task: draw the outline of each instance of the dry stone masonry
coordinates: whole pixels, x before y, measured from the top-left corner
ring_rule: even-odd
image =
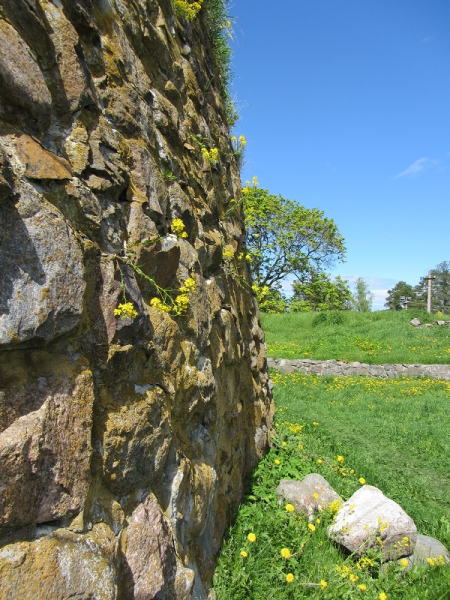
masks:
[[[364,376],[388,378],[402,377],[426,377],[446,380],[450,380],[450,365],[435,364],[431,365],[421,364],[388,364],[374,365],[365,363],[355,362],[348,363],[336,360],[288,359],[272,358],[268,358],[268,366],[286,373],[291,373],[295,372],[337,377],[342,376]]]
[[[272,410],[263,337],[256,303],[250,294],[248,267],[236,257],[245,252],[238,166],[234,158],[220,91],[220,81],[201,12],[192,23],[176,18],[170,0],[0,0],[0,432],[0,597],[12,600],[133,600],[206,598],[217,554],[230,513],[240,502],[244,479],[267,449],[272,428]],[[189,277],[196,281],[185,312],[175,317],[149,305],[159,288],[178,290]],[[187,237],[174,235],[170,223],[180,218]],[[217,149],[217,162],[206,159],[200,145]],[[125,299],[130,304],[128,316],[114,313]],[[226,245],[235,257],[225,265],[221,251]]]

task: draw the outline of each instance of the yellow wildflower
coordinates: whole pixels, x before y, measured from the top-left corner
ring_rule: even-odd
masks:
[[[178,237],[176,238],[186,238],[189,236],[188,235],[184,229],[186,228],[182,219],[177,218],[172,221],[171,225],[171,229],[173,233]]]
[[[365,584],[362,584],[358,585],[358,587],[361,591],[365,591],[367,590],[367,586]]]
[[[281,551],[281,556],[286,559],[289,559],[291,555],[290,550],[286,548],[283,548]]]
[[[337,457],[337,461],[341,463],[344,463],[344,459],[345,460],[343,456],[342,455],[338,455]]]
[[[134,308],[131,302],[125,303],[120,303],[116,309],[114,309],[114,316],[118,316],[122,319],[130,318],[134,318],[138,316],[138,312]]]
[[[286,582],[288,583],[292,583],[294,580],[294,575],[291,573],[290,573],[286,575]]]
[[[400,560],[400,565],[403,567],[407,567],[408,565],[408,560],[405,558],[404,558]]]
[[[280,460],[279,459],[275,459],[274,462],[276,465],[280,465]]]
[[[383,592],[379,594],[379,600],[387,600],[387,595]]]
[[[246,551],[242,550],[240,553],[240,555],[242,558],[246,558],[248,557],[248,553]]]
[[[151,307],[156,309],[160,311],[161,312],[169,313],[171,310],[171,306],[166,305],[160,298],[151,298],[150,305]]]
[[[319,498],[319,494],[318,493],[314,493],[313,496],[316,500],[317,499]]]
[[[321,580],[320,585],[321,583],[321,590],[325,589],[328,585],[328,584],[325,580]]]
[[[223,249],[222,254],[223,258],[226,262],[230,262],[233,258],[234,256],[234,252],[232,247],[228,245],[226,245]]]
[[[256,535],[253,533],[249,533],[247,537],[249,542],[254,543],[256,540]]]
[[[358,480],[361,485],[363,485],[367,482],[366,481],[362,476],[361,478],[358,479],[360,480]]]
[[[317,463],[318,461],[318,464],[322,464],[323,460],[322,462],[322,459],[318,459]]]
[[[308,528],[313,532],[315,532],[316,528],[315,527],[311,522],[309,525],[308,523]]]
[[[286,511],[289,512],[294,512],[295,509],[293,505],[291,504],[287,504],[285,507]]]

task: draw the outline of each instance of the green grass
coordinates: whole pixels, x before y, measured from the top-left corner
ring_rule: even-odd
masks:
[[[450,316],[438,316],[415,310],[406,311],[383,311],[368,313],[359,313],[351,311],[312,313],[261,314],[261,319],[266,338],[269,357],[290,358],[307,358],[320,360],[333,359],[351,362],[356,361],[374,364],[391,363],[399,363],[450,364],[450,327],[445,326],[420,329],[410,326],[409,321],[416,316],[424,323],[433,323],[437,320],[450,320]]]
[[[360,487],[359,478],[363,476],[367,483],[378,487],[389,497],[397,501],[416,522],[419,532],[436,537],[450,548],[450,413],[449,409],[450,383],[425,379],[405,379],[387,380],[363,378],[332,378],[273,372],[277,432],[272,449],[260,463],[250,482],[246,495],[221,551],[213,587],[219,600],[350,599],[363,598],[377,600],[383,592],[389,600],[450,600],[450,568],[434,567],[429,569],[415,567],[409,574],[395,562],[384,570],[376,553],[366,556],[373,562],[359,563],[327,538],[325,531],[333,516],[327,512],[321,513],[314,533],[309,529],[307,520],[278,506],[275,490],[281,478],[300,479],[312,471],[322,474],[345,500]],[[288,548],[294,556],[286,560],[280,554],[282,548]],[[292,584],[285,581],[288,573],[295,575]],[[257,536],[253,544],[247,537],[250,532]],[[339,454],[345,458],[343,464],[336,459]],[[240,556],[241,551],[247,552],[247,557]]]

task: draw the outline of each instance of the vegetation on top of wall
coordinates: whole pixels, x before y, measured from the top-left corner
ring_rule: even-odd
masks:
[[[207,35],[212,47],[220,84],[220,89],[223,101],[228,125],[231,127],[235,124],[239,117],[230,93],[230,87],[232,79],[231,61],[232,53],[229,41],[233,34],[231,17],[228,12],[228,0],[205,0],[202,13],[203,21]]]

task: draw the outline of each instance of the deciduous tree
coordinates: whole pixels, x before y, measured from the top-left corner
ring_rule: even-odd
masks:
[[[316,311],[343,310],[349,308],[352,294],[347,281],[338,276],[332,281],[329,274],[322,272],[313,272],[307,274],[299,281],[292,284],[294,294],[290,304],[290,310],[294,312]]]
[[[309,209],[297,203],[279,196],[272,195],[266,190],[250,184],[243,189],[243,204],[247,233],[247,249],[252,261],[251,268],[254,281],[261,289],[265,286],[273,289],[290,274],[299,278],[309,271],[321,272],[323,268],[332,266],[336,261],[342,261],[345,254],[344,240],[333,220],[325,217],[323,212],[316,208]]]
[[[355,282],[355,291],[353,294],[352,303],[352,309],[358,312],[370,312],[372,308],[372,304],[374,296],[370,291],[367,283],[362,277],[358,277]]]

